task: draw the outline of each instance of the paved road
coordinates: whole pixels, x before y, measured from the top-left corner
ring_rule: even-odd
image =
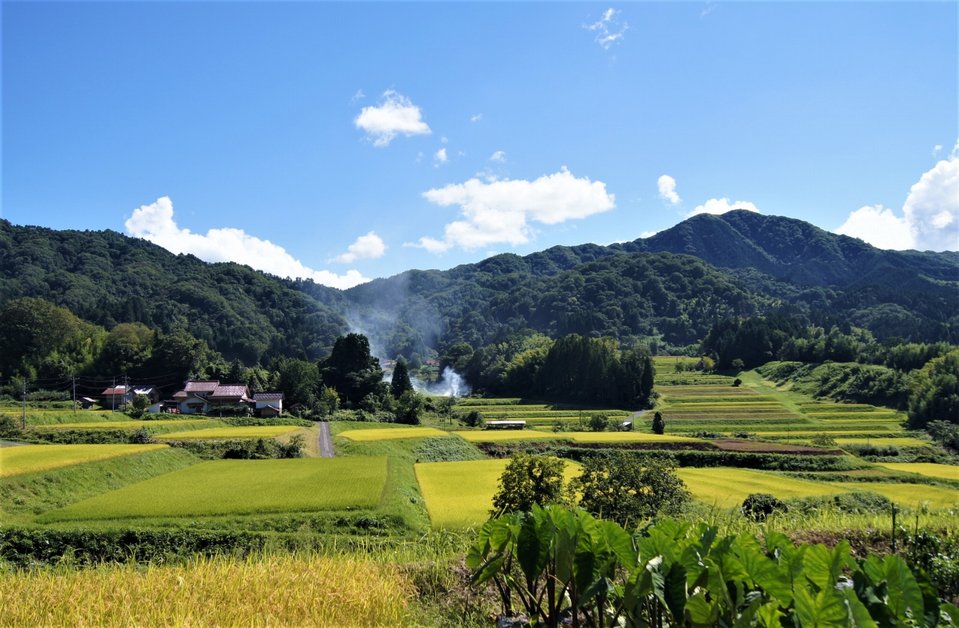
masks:
[[[321,457],[326,458],[330,458],[334,457],[334,451],[330,429],[329,422],[320,422],[319,439],[319,449]]]
[[[9,441],[0,440],[0,447],[8,447],[23,446],[29,443],[23,443],[19,442]]]

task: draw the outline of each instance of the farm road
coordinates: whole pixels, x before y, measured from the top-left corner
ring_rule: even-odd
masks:
[[[334,450],[331,436],[330,427],[328,422],[320,422],[319,425],[320,429],[318,438],[320,455],[323,458],[334,458]]]

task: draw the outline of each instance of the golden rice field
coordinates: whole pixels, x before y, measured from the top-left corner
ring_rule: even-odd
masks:
[[[150,430],[157,428],[176,426],[195,425],[199,426],[206,425],[223,425],[218,421],[207,419],[175,420],[135,420],[131,420],[66,423],[48,424],[34,426],[33,429],[42,430],[74,430],[78,429],[101,430],[129,430],[143,428]]]
[[[387,457],[347,457],[326,459],[315,458],[252,460],[218,460],[201,463],[102,494],[41,515],[38,522],[121,519],[190,517],[373,508],[379,504],[387,476]]]
[[[837,482],[836,485],[842,487],[848,491],[864,491],[873,492],[884,496],[901,506],[910,508],[925,507],[932,509],[950,509],[959,507],[959,490],[945,488],[937,486],[913,484],[876,482],[865,483],[847,482]]]
[[[372,441],[406,439],[449,436],[449,432],[429,427],[401,427],[399,428],[365,429],[354,429],[342,431],[338,435],[357,442],[368,442]]]
[[[505,459],[453,462],[417,463],[413,467],[434,528],[463,528],[480,525],[488,519],[493,497],[499,486],[499,480],[509,461]],[[565,475],[567,482],[578,476],[581,467],[577,464],[567,461]]]
[[[52,444],[50,445],[30,445],[0,448],[0,477],[5,477],[48,470],[83,463],[103,460],[166,448],[168,445],[156,444],[133,445],[129,444]]]
[[[282,425],[266,425],[260,426],[217,427],[166,433],[156,438],[172,440],[225,440],[242,439],[273,438],[302,429],[298,426]]]
[[[850,445],[872,445],[878,447],[886,447],[890,446],[903,447],[926,447],[930,445],[929,441],[924,440],[912,437],[905,437],[897,438],[893,437],[883,438],[853,437],[855,438],[838,438],[834,439],[839,446]]]
[[[747,496],[753,493],[767,493],[783,499],[835,494],[846,492],[850,490],[833,483],[791,478],[768,472],[735,468],[713,467],[711,468],[680,468],[677,473],[687,485],[694,498],[703,502],[725,508],[739,506]]]
[[[930,463],[879,463],[879,466],[896,471],[920,474],[929,477],[957,481],[959,481],[959,466]]]
[[[465,431],[451,432],[470,442],[500,442],[534,440],[555,440],[566,437],[564,433],[545,432],[529,430],[485,430]]]
[[[107,565],[95,569],[23,571],[5,573],[0,580],[0,623],[7,626],[398,626],[411,624],[408,607],[415,588],[396,566],[360,558],[285,555],[246,559],[198,559],[181,566]]]

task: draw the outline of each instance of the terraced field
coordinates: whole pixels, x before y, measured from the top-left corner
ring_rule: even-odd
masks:
[[[153,434],[220,427],[225,427],[225,424],[220,421],[212,419],[184,419],[140,420],[127,419],[123,420],[88,421],[73,423],[55,423],[35,425],[30,429],[39,432],[53,432],[71,430],[94,431],[118,430],[131,431],[141,429],[145,429]]]
[[[42,471],[79,464],[125,456],[166,448],[166,445],[158,444],[135,445],[127,444],[101,444],[99,445],[30,445],[0,448],[0,477],[5,477]]]
[[[448,436],[449,432],[429,427],[399,427],[397,428],[371,429],[355,429],[342,431],[338,435],[353,441],[361,442],[404,439],[418,438],[439,437]]]
[[[747,496],[753,493],[769,493],[781,499],[837,494],[857,489],[848,489],[833,483],[791,478],[773,473],[747,469],[721,468],[680,468],[678,473],[696,499],[712,505],[725,508],[740,506]]]
[[[579,408],[565,404],[548,404],[529,402],[513,398],[489,399],[478,399],[466,398],[457,403],[455,410],[463,414],[473,411],[479,411],[485,420],[523,420],[531,427],[548,427],[558,423],[585,429],[593,416],[600,415],[606,416],[611,422],[625,420],[631,415],[629,411],[616,409]]]
[[[493,497],[499,485],[499,479],[509,461],[504,459],[457,462],[417,463],[414,467],[417,480],[426,503],[432,525],[436,528],[462,528],[480,525],[488,519]],[[579,464],[567,462],[565,473],[568,482],[580,473]]]
[[[225,440],[244,439],[273,438],[299,430],[299,426],[279,425],[267,425],[265,426],[218,427],[166,433],[156,438],[160,440]]]
[[[545,432],[529,430],[480,430],[475,431],[458,431],[453,433],[471,442],[500,442],[534,440],[567,440],[579,443],[656,443],[701,442],[700,439],[673,435],[660,435],[644,432]]]
[[[379,504],[387,476],[387,458],[350,457],[329,459],[239,460],[219,460],[202,463],[109,492],[42,515],[37,521],[48,522],[154,518],[161,519],[188,517],[374,508]]]

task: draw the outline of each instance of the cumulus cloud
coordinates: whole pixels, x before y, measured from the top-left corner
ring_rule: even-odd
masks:
[[[478,114],[473,114],[470,118],[470,122],[474,122],[472,123],[478,122],[483,119],[483,114],[481,113],[476,113]]]
[[[731,202],[727,197],[719,199],[713,198],[698,206],[686,216],[689,217],[704,213],[718,215],[734,210],[746,210],[756,212],[760,211],[754,203],[747,201],[739,201]]]
[[[893,211],[880,205],[864,206],[850,214],[846,221],[837,229],[835,233],[859,238],[879,248],[901,250],[913,248],[915,243],[908,224],[904,218],[897,217]]]
[[[358,237],[356,241],[348,247],[347,252],[340,255],[333,259],[337,262],[348,264],[352,263],[360,259],[376,259],[382,257],[385,253],[387,247],[384,242],[373,230],[365,235]]]
[[[615,207],[615,196],[607,192],[605,183],[575,176],[564,167],[557,173],[542,176],[532,181],[507,179],[488,181],[472,178],[463,183],[428,190],[422,194],[428,201],[442,207],[459,206],[462,219],[446,224],[443,238],[423,237],[417,243],[406,245],[419,247],[434,253],[440,253],[455,247],[471,250],[502,243],[517,245],[529,242],[533,235],[532,223],[550,225],[583,218]]]
[[[311,279],[317,283],[343,289],[370,281],[355,270],[349,270],[342,275],[323,270],[315,270],[307,267],[293,257],[281,246],[245,233],[242,229],[230,228],[209,229],[205,236],[180,227],[175,223],[172,199],[165,196],[151,204],[138,207],[125,222],[127,233],[132,236],[146,239],[174,253],[192,254],[206,262],[234,262],[282,277]]]
[[[679,204],[681,199],[676,191],[676,181],[673,177],[664,174],[659,177],[657,182],[660,198],[674,205]]]
[[[410,99],[392,90],[387,90],[383,95],[382,101],[379,105],[363,107],[359,115],[355,118],[354,123],[356,127],[364,131],[375,147],[387,147],[398,134],[409,136],[431,134],[431,129],[423,119],[420,108],[412,103]]]
[[[622,40],[623,36],[630,26],[619,18],[621,12],[612,8],[608,8],[597,22],[584,25],[583,28],[596,33],[595,41],[605,50],[609,50],[613,45]]]
[[[902,209],[902,216],[897,216],[894,211],[880,206],[860,208],[852,213],[835,232],[859,238],[879,248],[900,249],[912,248],[920,250],[959,250],[959,150],[959,142],[947,159],[940,160],[911,187]]]
[[[501,150],[497,150],[490,156],[489,160],[494,162],[505,163],[507,160],[505,151]]]
[[[433,157],[434,161],[434,165],[438,166],[447,162],[448,160],[447,149],[444,147],[437,150]]]

